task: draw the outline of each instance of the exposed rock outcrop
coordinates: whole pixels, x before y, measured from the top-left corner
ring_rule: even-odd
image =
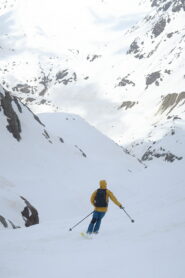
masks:
[[[128,51],[127,50],[127,54],[137,54],[139,52],[140,48],[138,44],[137,39],[136,38],[131,44]]]
[[[87,56],[87,60],[90,62],[92,62],[96,59],[101,58],[101,55],[93,54],[95,55],[89,55]]]
[[[119,82],[117,86],[122,87],[129,85],[134,86],[135,86],[135,83],[127,78],[128,77],[123,77],[120,82]]]
[[[159,7],[159,10],[161,10],[165,12],[166,11],[171,7],[173,12],[178,12],[182,10],[184,10],[185,12],[185,0],[151,0],[151,3],[152,7]]]
[[[16,98],[10,94],[11,93],[6,90],[4,90],[4,94],[2,93],[0,93],[0,98],[1,102],[0,107],[2,107],[4,114],[7,118],[8,125],[6,126],[9,132],[13,134],[14,138],[16,138],[19,142],[21,139],[21,124],[16,112],[15,111],[13,107],[13,103],[15,103],[16,104],[18,108],[20,113],[22,112],[21,108]]]
[[[25,226],[28,227],[32,225],[39,224],[39,219],[38,212],[25,198],[21,196],[21,199],[24,200],[24,201],[26,205],[24,209],[21,213],[23,218],[25,222]]]
[[[15,229],[20,228],[20,226],[16,226],[12,221],[5,218],[1,215],[0,216],[0,222],[4,227],[5,228],[10,228],[8,227]]]
[[[159,107],[158,114],[159,112],[161,113],[165,113],[163,112],[168,111],[168,113],[166,114],[168,114],[176,107],[180,104],[182,104],[182,106],[185,102],[185,92],[180,92],[182,93],[177,94],[179,93],[174,93],[166,95],[167,96],[162,97],[162,102],[160,108]]]
[[[138,104],[138,102],[126,101],[125,101],[121,104],[122,105],[118,107],[118,109],[125,108],[126,110],[133,107],[135,104]]]
[[[169,162],[174,162],[176,160],[180,160],[184,157],[179,157],[175,155],[170,152],[166,151],[163,149],[162,148],[158,151],[154,149],[149,148],[143,155],[141,159],[143,160],[141,161],[149,161],[154,159],[152,158],[163,158],[164,161]]]
[[[155,26],[153,27],[152,34],[155,36],[153,37],[157,37],[164,31],[166,24],[166,19],[162,18],[155,24]]]
[[[148,86],[154,83],[156,84],[154,85],[159,85],[158,79],[162,78],[161,77],[160,71],[156,71],[156,72],[151,73],[147,75],[146,80],[146,84],[148,89]]]
[[[77,81],[77,75],[74,71],[71,76],[68,69],[64,69],[66,70],[60,71],[57,73],[55,78],[57,83],[63,83],[64,85],[68,85],[68,83],[70,83],[74,81]]]
[[[33,94],[35,92],[36,88],[36,87],[28,85],[29,84],[18,84],[12,88],[13,91],[20,92],[26,94]]]
[[[9,227],[8,226],[8,224],[6,220],[3,216],[0,215],[0,221],[5,228]]]
[[[81,152],[82,156],[86,158],[87,156],[81,148],[79,148],[76,144],[75,147],[76,148]]]
[[[20,116],[23,112],[24,107],[25,109],[24,114],[26,110],[30,112],[33,116],[33,117],[38,123],[44,127],[45,125],[40,121],[39,117],[32,112],[29,107],[22,103],[18,98],[14,96],[0,85],[0,111],[2,110],[6,118],[8,124],[6,127],[7,129],[13,136],[17,141],[21,141],[21,132],[22,132]],[[45,136],[45,134],[43,134],[48,141],[49,137]]]
[[[37,209],[32,206],[29,201],[15,193],[15,189],[11,191],[11,183],[1,177],[0,178],[0,230],[3,229],[15,229],[23,227],[28,227],[32,225],[40,223],[39,222],[39,218]]]

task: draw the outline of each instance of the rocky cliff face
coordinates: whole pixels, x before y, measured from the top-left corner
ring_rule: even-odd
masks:
[[[13,105],[14,103],[17,107],[19,111],[19,113],[22,113],[22,110],[20,105],[18,99],[12,96],[11,96],[10,92],[6,91],[1,88],[2,93],[0,93],[1,109],[2,107],[3,112],[7,119],[8,125],[6,126],[8,131],[19,141],[21,140],[21,124],[16,112],[15,111],[13,107]]]
[[[21,141],[22,137],[21,138],[22,130],[22,118],[23,120],[27,117],[25,116],[28,115],[32,118],[33,122],[42,130],[42,136],[51,143],[50,137],[49,133],[45,130],[44,125],[40,120],[38,116],[33,113],[27,106],[20,101],[20,99],[15,96],[9,91],[5,89],[0,85],[0,114],[1,120],[9,133],[11,133],[14,138],[19,142]]]

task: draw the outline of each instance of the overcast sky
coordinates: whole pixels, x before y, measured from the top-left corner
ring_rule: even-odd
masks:
[[[39,35],[42,35],[46,37],[51,37],[59,47],[72,47],[81,48],[94,43],[102,43],[115,38],[118,34],[116,32],[122,32],[128,27],[136,23],[141,18],[148,8],[144,5],[137,5],[142,0],[128,0],[130,1],[116,0],[56,0],[49,1],[43,0],[19,0],[19,6],[17,14],[17,19],[28,36],[30,44],[45,44],[41,40],[37,41]]]

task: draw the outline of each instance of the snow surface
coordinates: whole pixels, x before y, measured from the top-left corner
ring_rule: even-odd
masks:
[[[22,126],[21,141],[17,142],[7,130],[7,119],[0,109],[0,215],[13,219],[16,224],[23,226],[23,221],[20,214],[23,204],[19,196],[23,194],[39,211],[40,225],[13,230],[0,227],[0,277],[4,278],[77,277],[99,277],[154,278],[184,278],[185,274],[184,258],[185,254],[185,228],[184,213],[185,207],[184,188],[184,132],[185,130],[183,101],[168,115],[169,109],[162,114],[158,113],[161,103],[161,97],[171,93],[181,93],[184,89],[184,11],[174,15],[171,11],[157,14],[155,9],[150,12],[151,21],[142,20],[132,28],[128,29],[142,18],[150,8],[142,4],[139,10],[134,0],[128,2],[126,7],[121,0],[87,1],[81,0],[77,2],[52,0],[52,7],[48,1],[1,1],[0,17],[1,21],[0,44],[1,62],[0,77],[7,87],[11,88],[18,84],[28,84],[33,87],[33,93],[14,92],[21,98],[33,97],[37,99],[28,105],[38,112],[48,112],[39,115],[46,126],[41,126],[34,118],[27,108],[22,106],[23,114],[13,105]],[[89,199],[91,194],[98,186],[99,179],[106,179],[109,187],[136,222],[132,224],[123,211],[110,202],[110,207],[102,223],[100,234],[90,240],[86,240],[80,236],[80,232],[86,231],[90,217],[70,232],[69,229],[93,210]],[[110,139],[95,129],[95,127],[126,147],[130,154],[139,157],[152,145],[158,152],[162,147],[183,159],[169,163],[160,159],[147,162],[147,168]],[[55,78],[48,86],[48,91],[44,97],[38,94],[43,88],[42,83],[44,76],[55,77],[58,72],[67,69],[73,80],[67,85],[55,83]],[[151,36],[152,28],[162,15],[171,19],[165,31],[152,42]],[[136,38],[143,54],[147,56],[155,49],[154,54],[142,60],[126,54],[130,45]],[[161,70],[160,87],[153,84],[146,89],[146,75]],[[128,75],[136,86],[116,87],[120,80]],[[130,110],[118,109],[122,102],[127,100],[139,102]],[[94,54],[100,55],[92,63],[87,60],[88,54],[92,58]],[[165,37],[170,32],[175,32],[170,41]],[[73,112],[74,114],[60,113],[47,113],[55,111]],[[83,119],[75,114],[81,115],[94,126],[90,126]],[[50,136],[43,136],[45,128]],[[167,74],[164,70],[171,70],[171,75]],[[77,72],[77,82],[73,79]],[[46,100],[46,104],[41,104],[41,100]]]
[[[25,205],[24,201],[18,196],[13,184],[10,183],[7,179],[3,178],[0,175],[0,215],[4,217],[7,225],[10,228],[12,228],[11,222],[15,225],[20,227],[25,225],[22,217],[21,212],[24,209]],[[0,230],[3,226],[4,227],[2,223],[0,221]]]
[[[160,166],[139,175],[133,175],[131,179],[125,178],[123,185],[119,188],[122,194],[118,194],[118,189],[113,191],[118,195],[119,200],[122,200],[128,211],[134,218],[136,222],[132,224],[123,212],[117,208],[111,205],[109,210],[102,223],[101,233],[90,240],[86,240],[80,237],[80,232],[86,230],[88,223],[91,219],[86,220],[79,226],[70,233],[68,229],[86,215],[92,209],[90,205],[83,209],[83,204],[80,200],[81,197],[88,199],[89,191],[85,186],[76,195],[74,199],[78,199],[79,205],[74,205],[73,200],[66,199],[62,200],[62,209],[66,213],[61,213],[61,217],[54,221],[49,221],[28,229],[24,229],[13,231],[1,231],[1,277],[26,277],[39,277],[43,275],[46,277],[62,277],[94,277],[97,273],[103,277],[121,276],[130,277],[177,277],[179,278],[184,277],[184,258],[185,252],[184,231],[185,227],[183,211],[184,211],[184,186],[182,178],[174,176],[174,166],[172,166],[171,174],[169,174],[169,167],[165,168],[162,172]],[[76,182],[72,188],[74,189],[80,185]],[[155,170],[155,180],[150,178],[153,174]],[[172,181],[167,184],[165,182],[167,178]]]
[[[184,277],[185,269],[184,265],[185,245],[184,237],[185,225],[183,212],[185,208],[184,189],[184,179],[183,175],[184,167],[183,161],[178,161],[172,164],[153,163],[150,168],[145,168],[135,160],[123,152],[120,147],[90,126],[76,115],[47,113],[39,115],[54,139],[56,133],[64,139],[61,152],[57,144],[40,144],[38,139],[38,146],[35,150],[28,140],[24,145],[21,141],[19,151],[24,162],[16,161],[12,156],[12,165],[9,159],[9,172],[4,170],[4,175],[14,181],[15,188],[24,193],[39,211],[40,225],[14,230],[1,230],[0,255],[1,255],[0,268],[1,277],[5,278],[22,277],[38,277],[42,276],[49,277],[93,277],[98,274],[103,277],[122,276],[131,278],[140,277],[145,278]],[[86,240],[80,236],[80,231],[86,231],[90,217],[70,232],[70,228],[93,210],[89,199],[91,194],[98,186],[99,178],[106,178],[111,189],[135,221],[135,223],[131,223],[129,219],[123,211],[110,202],[110,207],[102,223],[100,233],[91,240]],[[87,155],[87,159],[77,152],[70,153],[68,146],[74,146],[74,141]],[[26,159],[25,154],[29,155],[28,145],[34,158]],[[12,171],[15,166],[17,171]]]

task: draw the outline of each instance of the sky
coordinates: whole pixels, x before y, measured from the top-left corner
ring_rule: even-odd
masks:
[[[48,47],[56,49],[68,47],[79,48],[81,49],[92,46],[101,46],[111,39],[115,39],[124,30],[137,22],[149,8],[145,6],[139,5],[140,0],[132,0],[125,2],[118,0],[81,0],[77,1],[71,0],[66,1],[62,0],[54,0],[50,1],[42,0],[19,0],[17,12],[17,21],[27,35],[28,39],[28,44],[33,45],[36,47]],[[51,40],[48,46],[48,37]],[[119,32],[115,32],[116,29]]]

